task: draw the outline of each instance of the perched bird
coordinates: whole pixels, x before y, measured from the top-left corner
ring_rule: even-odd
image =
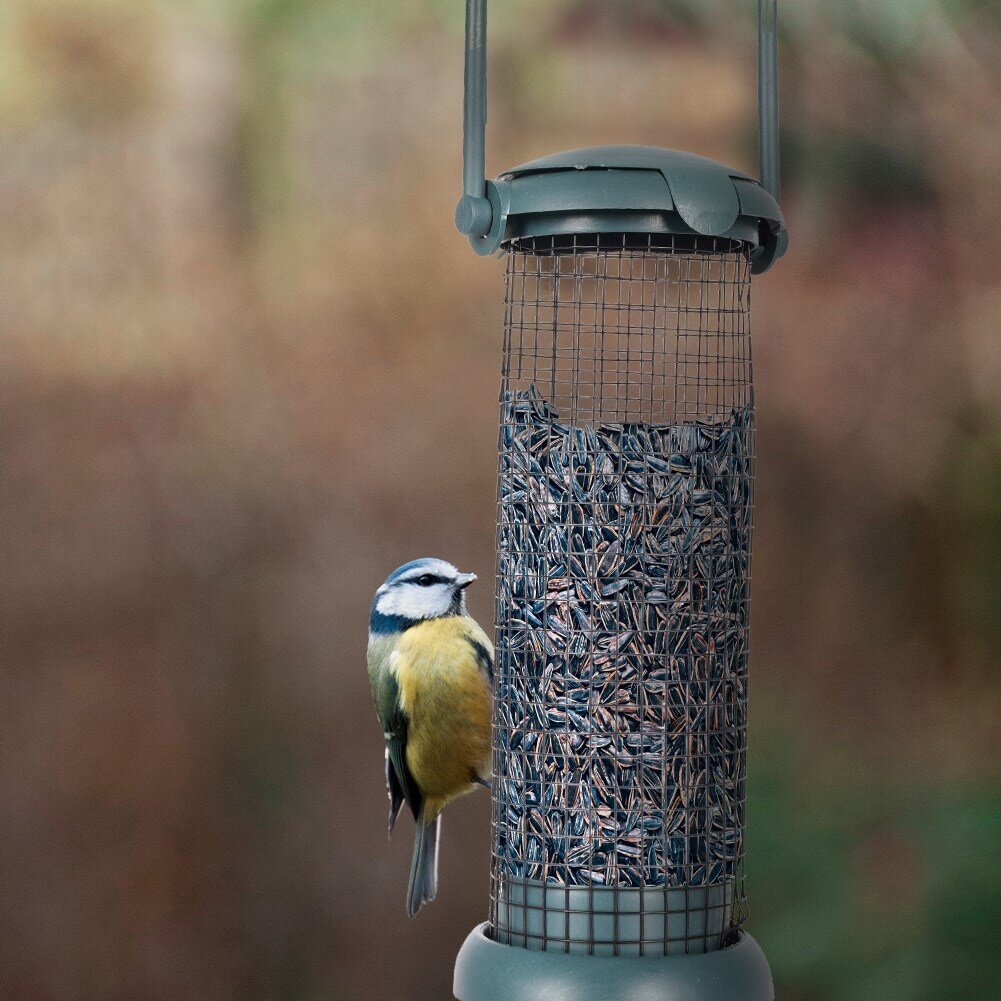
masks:
[[[436,896],[440,814],[448,803],[479,785],[489,786],[491,747],[491,695],[493,646],[481,627],[466,613],[465,588],[477,579],[475,574],[461,572],[444,560],[425,558],[410,562],[396,569],[377,590],[371,609],[368,648],[368,670],[376,709],[386,740],[386,778],[390,801],[389,828],[391,833],[404,800],[412,811],[416,826],[406,908],[410,917]]]

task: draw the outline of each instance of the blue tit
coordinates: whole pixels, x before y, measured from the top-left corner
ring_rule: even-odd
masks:
[[[386,779],[390,802],[389,829],[391,833],[404,800],[414,815],[416,826],[406,909],[410,917],[436,896],[440,815],[447,803],[481,785],[489,785],[491,750],[491,702],[493,647],[483,629],[466,613],[465,590],[476,578],[475,574],[461,572],[444,560],[426,558],[413,561],[396,569],[377,590],[371,609],[368,649],[368,668],[374,701],[386,742]]]

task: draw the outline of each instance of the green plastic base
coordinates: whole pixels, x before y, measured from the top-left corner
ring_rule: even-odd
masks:
[[[669,957],[597,957],[538,951],[503,945],[486,937],[486,923],[471,931],[460,951],[456,962],[453,990],[457,1001],[775,1001],[771,972],[763,952],[751,936],[743,934],[735,945],[711,953]]]

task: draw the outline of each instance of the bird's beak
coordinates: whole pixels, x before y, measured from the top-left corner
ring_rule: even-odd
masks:
[[[456,578],[456,586],[458,590],[462,590],[478,579],[476,574],[472,573],[459,573]]]

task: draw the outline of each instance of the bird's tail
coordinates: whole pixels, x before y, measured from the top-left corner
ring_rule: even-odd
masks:
[[[440,814],[426,820],[424,805],[416,822],[413,854],[408,887],[407,908],[408,915],[412,918],[416,915],[422,905],[435,899],[437,891],[438,853],[438,842],[440,831],[441,818]]]

